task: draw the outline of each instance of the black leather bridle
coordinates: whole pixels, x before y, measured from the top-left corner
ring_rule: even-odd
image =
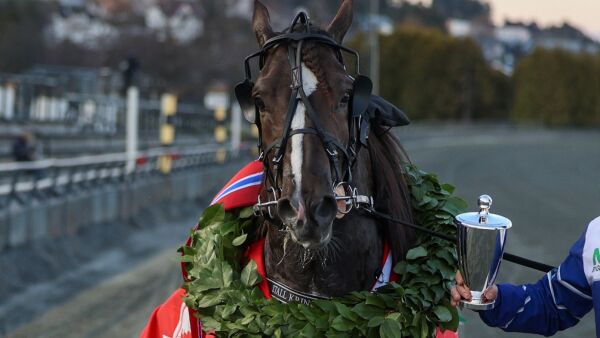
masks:
[[[283,172],[282,164],[289,138],[299,134],[311,134],[319,138],[327,155],[332,173],[334,192],[339,185],[346,192],[346,196],[337,196],[337,200],[346,200],[350,207],[340,212],[350,212],[351,204],[357,202],[357,191],[349,185],[352,180],[352,170],[361,147],[366,146],[370,125],[367,109],[371,100],[372,82],[368,77],[360,75],[353,79],[353,86],[350,99],[349,138],[346,144],[330,134],[323,126],[320,116],[311,103],[303,87],[302,70],[303,47],[306,41],[311,41],[332,47],[335,51],[340,62],[346,69],[341,52],[346,52],[355,57],[356,73],[360,74],[359,55],[356,51],[343,46],[326,34],[312,32],[309,17],[301,11],[295,18],[287,31],[266,41],[261,49],[245,59],[245,70],[246,80],[236,86],[235,93],[246,118],[252,123],[256,123],[259,131],[258,145],[261,159],[265,163],[266,176],[269,181],[269,202],[259,202],[255,208],[257,212],[267,211],[268,216],[273,217],[271,208],[275,206],[281,191],[280,182]],[[253,86],[250,61],[259,56],[259,66],[262,70],[268,50],[287,43],[288,54],[291,76],[291,92],[282,135],[271,143],[265,146],[262,141],[261,123],[258,108],[252,97]],[[306,114],[315,126],[292,130],[292,121],[300,101],[304,105]]]

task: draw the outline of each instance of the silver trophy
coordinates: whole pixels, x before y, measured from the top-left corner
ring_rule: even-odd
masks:
[[[486,310],[494,308],[494,302],[483,303],[482,296],[483,292],[490,286],[494,284],[504,253],[507,231],[512,225],[510,220],[502,216],[490,213],[489,210],[492,204],[492,198],[487,195],[481,195],[478,201],[480,211],[460,214],[455,218],[458,231],[458,241],[457,245],[459,269],[467,286],[471,289],[472,301],[461,301],[465,307],[474,310]]]

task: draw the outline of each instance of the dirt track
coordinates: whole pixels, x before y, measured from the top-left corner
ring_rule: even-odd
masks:
[[[10,333],[8,337],[21,337],[25,338],[36,337],[88,337],[92,338],[111,337],[137,337],[149,315],[149,311],[167,298],[171,291],[175,290],[181,282],[181,276],[178,272],[178,266],[174,260],[175,248],[171,248],[163,251],[129,272],[117,276],[107,280],[92,288],[81,293],[71,300],[54,308],[32,322]]]

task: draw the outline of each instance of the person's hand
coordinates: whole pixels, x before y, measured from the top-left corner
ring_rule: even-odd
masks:
[[[458,306],[461,300],[465,300],[470,301],[472,297],[471,296],[470,289],[466,286],[463,278],[459,271],[457,271],[455,278],[456,285],[452,287],[451,292],[451,302],[453,306]],[[486,303],[490,302],[496,299],[498,294],[498,289],[496,285],[493,285],[486,289],[483,294],[482,297],[483,302]]]

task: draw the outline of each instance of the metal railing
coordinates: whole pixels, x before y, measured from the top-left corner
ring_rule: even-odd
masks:
[[[116,184],[135,180],[150,176],[163,175],[158,169],[158,159],[164,156],[170,156],[172,160],[172,171],[176,171],[213,163],[217,163],[217,153],[224,146],[216,144],[209,144],[200,146],[176,148],[155,148],[139,152],[134,172],[127,173],[125,167],[128,158],[126,153],[116,153],[61,159],[51,159],[32,162],[22,162],[0,163],[0,207],[4,207],[14,201],[21,204],[25,204],[34,199],[42,199],[69,194],[70,192],[97,187],[107,184]],[[245,143],[238,149],[226,149],[228,159],[236,158],[251,148],[251,144]]]

